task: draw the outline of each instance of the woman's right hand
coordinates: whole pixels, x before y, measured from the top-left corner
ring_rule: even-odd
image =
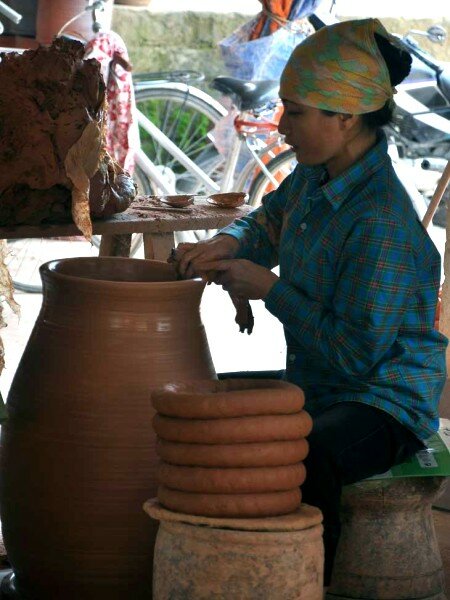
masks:
[[[223,234],[219,234],[213,238],[195,243],[182,243],[177,246],[172,262],[175,262],[178,274],[182,277],[186,279],[198,276],[204,275],[205,271],[201,269],[202,263],[218,260],[234,258],[239,248],[239,243],[237,239],[229,235]]]

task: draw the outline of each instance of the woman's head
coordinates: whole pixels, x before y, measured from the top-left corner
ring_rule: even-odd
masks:
[[[393,86],[401,81],[408,73],[411,59],[408,53],[397,48],[393,43],[393,39],[377,19],[365,19],[340,22],[321,29],[303,41],[293,52],[282,74],[280,85],[280,95],[282,99],[303,104],[336,113],[346,113],[356,115],[367,114],[383,108],[386,103],[392,101],[394,91]]]
[[[389,121],[392,115],[394,87],[409,73],[411,60],[410,55],[398,48],[380,22],[376,18],[338,23],[320,30],[302,42],[293,52],[281,76],[280,94],[285,106],[285,112],[280,122],[280,132],[284,134],[288,143],[294,147],[299,161],[305,164],[327,164],[331,161],[347,166],[374,142],[376,129]]]

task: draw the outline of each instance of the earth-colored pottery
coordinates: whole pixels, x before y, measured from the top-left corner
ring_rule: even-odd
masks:
[[[16,576],[15,584],[23,597],[35,600],[114,600],[150,598],[153,549],[157,526],[142,511],[143,502],[156,494],[155,472],[158,460],[155,450],[155,436],[151,424],[154,413],[150,400],[150,390],[170,382],[214,378],[214,371],[198,308],[205,283],[199,280],[176,281],[174,268],[164,263],[124,258],[77,258],[50,262],[41,268],[44,290],[43,306],[21,360],[8,397],[9,420],[2,426],[0,476],[0,505],[4,539],[8,555]]]
[[[163,440],[186,443],[223,444],[288,440],[296,440],[309,434],[312,428],[312,419],[306,411],[301,411],[290,415],[258,416],[210,419],[183,419],[168,417],[157,414],[152,421],[156,433]]]
[[[163,462],[158,469],[158,481],[169,488],[182,491],[217,494],[260,493],[290,490],[304,482],[306,473],[303,463],[282,466],[268,467],[233,468],[212,468],[170,465]]]
[[[248,199],[248,195],[243,192],[230,192],[226,193],[221,193],[213,194],[206,199],[210,204],[226,208],[232,208],[243,205]]]
[[[219,519],[179,514],[165,509],[152,499],[144,504],[144,510],[153,518],[161,521],[155,549],[154,599],[162,600],[323,600],[323,566],[322,515],[318,509],[304,504],[291,514],[279,517],[260,519]]]
[[[191,515],[198,515],[216,517],[229,517],[250,518],[276,516],[289,513],[297,510],[301,502],[301,490],[297,487],[291,490],[274,492],[241,494],[217,494],[186,492],[170,489],[160,484],[157,495],[159,502],[165,507],[173,511]]]
[[[333,569],[331,582],[325,600],[348,600],[356,598],[363,600],[409,600],[413,599],[430,600],[447,600],[444,571],[433,519],[432,504],[445,486],[446,478],[437,476],[422,476],[424,477],[388,478],[377,480],[366,480],[343,488],[341,508],[342,528]]]
[[[162,415],[179,418],[198,419],[210,419],[233,417],[266,415],[289,414],[300,412],[304,405],[304,393],[299,387],[287,382],[267,379],[225,379],[227,380],[196,382],[192,384],[170,384],[152,394],[152,403],[156,411]]]
[[[264,467],[294,464],[304,460],[308,453],[308,441],[303,439],[274,442],[231,444],[194,444],[170,442],[158,439],[156,450],[161,459],[167,463],[178,465],[213,467]]]

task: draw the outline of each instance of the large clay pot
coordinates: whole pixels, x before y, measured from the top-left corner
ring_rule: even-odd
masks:
[[[2,428],[0,476],[0,508],[6,549],[16,575],[15,584],[24,597],[36,600],[109,600],[150,598],[153,548],[157,528],[142,511],[143,502],[156,495],[155,470],[158,462],[152,425],[153,409],[150,402],[150,390],[172,381],[191,381],[215,376],[198,308],[204,285],[200,280],[176,281],[173,267],[164,263],[123,258],[77,258],[50,262],[41,268],[44,290],[43,306],[15,376],[8,399],[9,420]]]

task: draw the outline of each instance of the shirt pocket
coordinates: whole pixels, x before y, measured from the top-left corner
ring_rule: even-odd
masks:
[[[311,299],[319,301],[326,306],[331,307],[337,283],[337,261],[330,253],[322,248],[316,250],[313,248],[309,253],[305,253],[303,258],[301,271],[299,274],[298,280]]]

